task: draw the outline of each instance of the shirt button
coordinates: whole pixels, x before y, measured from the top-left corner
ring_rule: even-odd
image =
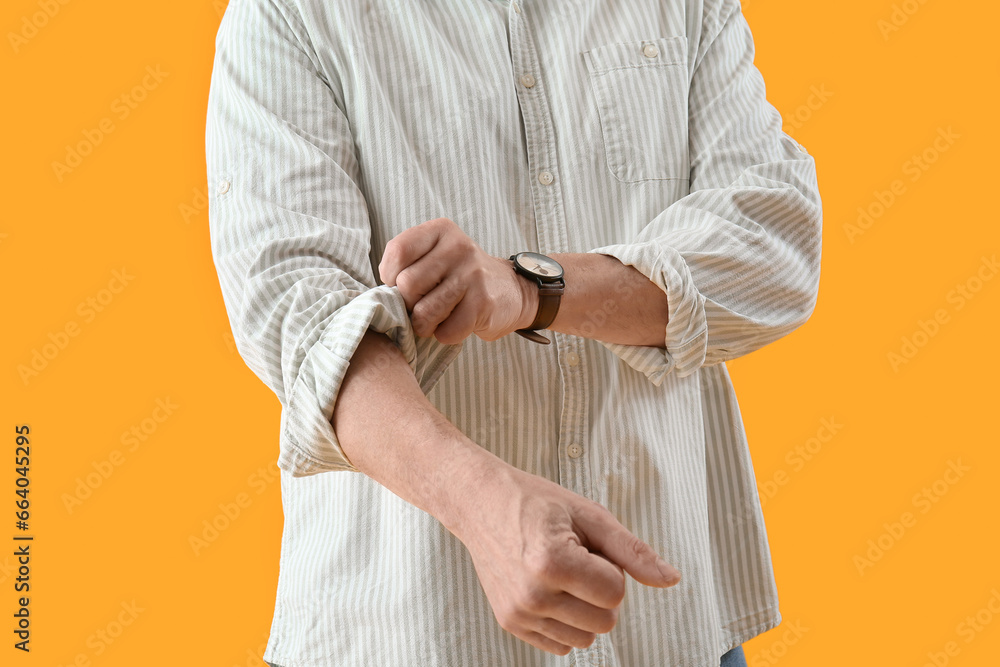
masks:
[[[574,352],[569,352],[566,356],[566,360],[569,366],[573,367],[577,367],[580,362],[580,358],[578,354]]]
[[[574,459],[580,458],[583,454],[583,447],[576,443],[571,443],[567,448],[567,452],[570,457]]]
[[[642,53],[648,58],[654,58],[658,55],[659,51],[656,45],[652,44],[647,44],[642,48]]]
[[[222,195],[226,193],[230,188],[230,182],[227,180],[220,180],[217,186],[217,194]]]
[[[520,77],[520,81],[524,87],[528,88],[532,88],[535,84],[535,78],[530,74],[525,74]]]
[[[549,171],[544,171],[538,174],[538,178],[539,182],[544,185],[550,185],[553,181],[553,176]]]
[[[522,13],[518,3],[515,1],[516,2],[512,2],[513,7],[515,12],[518,14]]]

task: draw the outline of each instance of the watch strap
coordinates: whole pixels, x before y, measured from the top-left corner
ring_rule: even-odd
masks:
[[[537,331],[549,327],[556,317],[565,288],[565,282],[563,278],[544,280],[536,275],[531,274],[521,268],[516,260],[516,254],[509,257],[514,263],[515,272],[534,280],[538,286],[538,306],[534,320],[528,328],[515,330],[518,334],[534,342],[542,344],[550,344],[550,340]]]
[[[533,330],[546,329],[551,325],[557,314],[564,289],[564,282],[561,280],[555,283],[539,283],[539,300],[538,309],[534,320],[529,328]]]
[[[516,333],[527,339],[540,344],[551,344],[550,340],[536,331],[531,329],[520,329],[515,331]]]

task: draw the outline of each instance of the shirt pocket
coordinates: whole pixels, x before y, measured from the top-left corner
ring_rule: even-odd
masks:
[[[688,96],[687,37],[678,36],[603,45],[583,53],[594,92],[602,133],[608,168],[618,181],[631,183],[649,180],[689,180],[688,128]]]

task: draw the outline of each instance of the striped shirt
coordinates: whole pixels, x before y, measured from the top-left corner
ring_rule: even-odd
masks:
[[[282,403],[278,463],[285,517],[275,611],[264,659],[286,667],[566,665],[715,667],[725,651],[777,625],[781,619],[763,518],[737,400],[724,362],[757,349],[800,326],[813,311],[819,282],[821,207],[813,158],[785,133],[753,60],[753,39],[737,0],[231,0],[221,24],[211,85],[206,133],[212,251],[240,355]],[[350,466],[329,423],[339,387],[359,339],[368,328],[387,333],[399,346],[430,401],[471,439],[509,463],[599,502],[684,574],[679,586],[651,589],[630,581],[617,626],[587,649],[560,658],[535,649],[499,628],[465,547],[432,517],[403,501]],[[415,336],[398,289],[380,284],[375,271],[387,242],[404,229],[437,217],[451,218],[489,254],[600,252],[633,266],[664,290],[670,307],[664,348],[619,345],[550,332],[555,344],[542,347],[513,334],[490,344],[472,336],[459,346]],[[592,319],[616,317],[617,301],[593,304]]]

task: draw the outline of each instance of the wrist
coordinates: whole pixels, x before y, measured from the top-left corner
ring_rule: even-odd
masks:
[[[449,461],[446,484],[442,484],[442,490],[435,512],[431,512],[446,529],[466,544],[475,530],[482,527],[482,511],[491,507],[493,503],[487,499],[495,495],[493,490],[504,484],[516,469],[470,440],[466,440],[469,447]]]

